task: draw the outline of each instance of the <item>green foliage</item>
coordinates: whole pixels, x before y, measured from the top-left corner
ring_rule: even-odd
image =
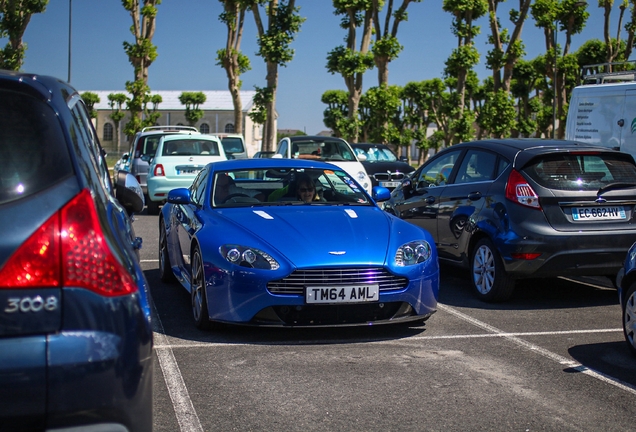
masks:
[[[366,93],[362,95],[359,106],[359,118],[361,122],[361,126],[368,140],[372,142],[387,143],[399,143],[399,139],[400,132],[405,132],[400,128],[401,124],[400,112],[401,102],[401,89],[397,86],[382,86],[369,88]]]
[[[267,105],[273,101],[274,89],[268,87],[262,88],[255,86],[256,93],[253,99],[254,109],[248,114],[254,123],[260,124],[264,124],[267,119]]]
[[[186,119],[189,123],[190,126],[194,126],[203,116],[204,114],[203,110],[198,107],[206,101],[206,95],[202,92],[182,92],[179,97],[179,101],[186,107],[185,114]]]
[[[355,52],[343,46],[339,46],[328,53],[327,60],[327,70],[332,74],[340,74],[344,77],[352,77],[356,74],[361,73],[361,74],[373,68],[375,65],[372,52],[363,53],[355,51]]]
[[[385,58],[389,61],[398,57],[399,53],[403,50],[403,46],[399,42],[397,38],[389,35],[382,38],[374,43],[372,47],[372,54],[377,57]]]
[[[100,98],[96,93],[90,92],[85,92],[81,94],[81,97],[87,107],[89,114],[91,118],[97,118],[97,113],[94,108],[95,104],[100,102]]]
[[[111,110],[110,118],[118,125],[120,120],[121,120],[125,117],[125,113],[122,110],[123,107],[129,100],[126,94],[122,93],[112,93],[107,96],[109,101],[109,105]]]
[[[462,116],[458,118],[454,115],[454,120],[451,122],[450,127],[454,132],[454,136],[457,142],[463,142],[473,140],[475,137],[475,132],[473,126],[475,120],[475,116],[473,112],[467,109],[465,109]]]
[[[30,20],[32,15],[38,13],[43,13],[48,5],[48,0],[18,0],[8,1],[4,0],[0,2],[0,38],[7,38],[10,40],[3,49],[0,49],[0,69],[4,69],[18,71],[22,66],[27,46],[22,40],[23,35]]]
[[[508,93],[503,90],[500,90],[495,93],[490,93],[487,97],[484,105],[481,110],[477,120],[480,127],[488,132],[490,136],[501,138],[509,134],[516,125],[516,119],[517,113],[514,100],[510,97]]]
[[[299,32],[302,23],[307,19],[298,15],[299,8],[293,7],[286,3],[280,2],[275,13],[269,13],[269,26],[265,34],[261,35],[258,40],[259,48],[257,55],[261,56],[268,62],[283,66],[293,59],[294,50],[289,46],[294,39],[295,34]]]
[[[343,119],[348,118],[348,92],[341,90],[327,90],[321,97],[321,102],[325,103],[327,107],[323,112],[323,122],[325,126],[333,130],[335,136],[342,136],[342,133],[339,128],[343,123]]]

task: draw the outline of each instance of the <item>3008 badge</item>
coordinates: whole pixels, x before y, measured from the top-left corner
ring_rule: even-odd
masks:
[[[22,313],[32,312],[49,311],[49,312],[57,310],[58,306],[58,299],[54,296],[50,296],[45,299],[38,295],[34,297],[13,297],[7,298],[7,303],[4,309],[4,313],[11,313],[24,312]]]

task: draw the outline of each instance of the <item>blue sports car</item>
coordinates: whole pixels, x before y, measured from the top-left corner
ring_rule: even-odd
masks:
[[[172,189],[160,215],[159,257],[161,278],[165,282],[176,279],[191,293],[193,317],[198,328],[207,329],[226,323],[262,326],[298,327],[349,326],[425,321],[436,311],[439,288],[439,273],[437,252],[431,235],[426,231],[382,211],[374,202],[388,199],[390,194],[387,188],[375,187],[372,199],[349,174],[334,165],[317,161],[272,158],[235,160],[210,163],[198,174],[190,188]]]

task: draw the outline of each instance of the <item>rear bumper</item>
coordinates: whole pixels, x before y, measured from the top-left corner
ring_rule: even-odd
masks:
[[[615,276],[623,265],[628,251],[636,238],[636,233],[625,231],[619,232],[613,231],[592,234],[580,233],[563,233],[558,235],[540,236],[528,234],[512,238],[498,239],[497,245],[503,259],[506,270],[512,277],[544,277],[567,276]],[[538,257],[532,260],[515,259],[515,254],[540,253]]]

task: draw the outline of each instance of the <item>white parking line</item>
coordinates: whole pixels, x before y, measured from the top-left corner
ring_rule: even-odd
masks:
[[[636,395],[636,386],[627,383],[589,368],[579,363],[564,357],[519,338],[514,334],[504,332],[488,324],[478,320],[451,307],[438,303],[438,309],[451,314],[476,326],[493,333],[519,345],[524,348],[530,351],[535,352],[560,364],[612,385],[623,390]]]
[[[153,325],[155,345],[155,351],[158,357],[159,363],[175,412],[176,418],[178,422],[181,432],[203,432],[198,416],[194,408],[172,349],[167,341],[163,327],[157,311],[153,302]],[[157,349],[158,345],[162,349]]]

